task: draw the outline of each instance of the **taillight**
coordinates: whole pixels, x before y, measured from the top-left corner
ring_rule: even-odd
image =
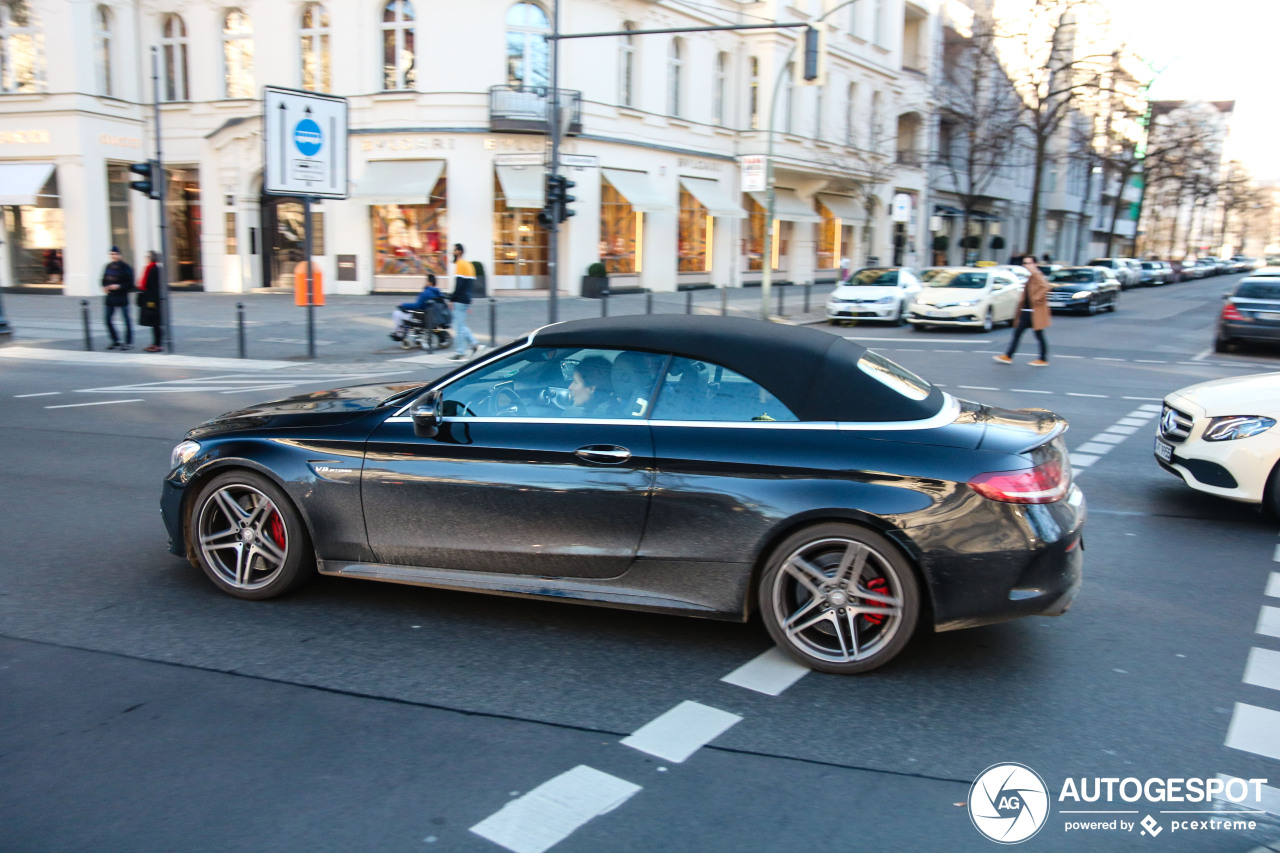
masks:
[[[1042,504],[1058,501],[1065,496],[1070,485],[1070,477],[1059,458],[1051,458],[1031,468],[1013,471],[999,471],[980,474],[971,479],[968,484],[976,491],[988,499],[1005,502],[1025,504]]]
[[[1231,320],[1242,321],[1248,319],[1242,315],[1233,303],[1228,302],[1224,305],[1222,313],[1222,319],[1227,320]]]

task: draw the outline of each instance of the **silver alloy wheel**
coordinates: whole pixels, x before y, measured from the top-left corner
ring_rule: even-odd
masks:
[[[985,313],[982,325],[982,331],[987,332],[992,331],[994,327],[994,316],[992,308],[988,308]]]
[[[773,617],[790,644],[805,656],[836,664],[849,664],[870,659],[890,645],[902,629],[904,621],[904,595],[898,570],[884,555],[866,543],[845,537],[829,537],[807,541],[788,555],[773,578],[769,601]]]
[[[247,591],[262,589],[276,580],[284,569],[289,557],[289,541],[288,526],[276,505],[266,494],[251,486],[240,483],[229,483],[215,491],[202,504],[195,527],[196,541],[206,567],[217,575],[218,579],[233,589]]]

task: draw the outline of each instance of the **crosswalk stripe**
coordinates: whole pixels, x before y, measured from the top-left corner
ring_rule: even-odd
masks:
[[[1253,795],[1255,788],[1254,784],[1248,784],[1248,780],[1219,773],[1216,777],[1225,783],[1238,782],[1245,782],[1250,794],[1249,799],[1236,803],[1227,800],[1229,807],[1236,808],[1246,806],[1260,809],[1274,815],[1280,815],[1280,789],[1266,785],[1259,785],[1260,796],[1255,799]]]
[[[1280,597],[1280,572],[1272,572],[1269,577],[1265,593],[1268,597]]]
[[[740,716],[698,703],[686,700],[643,726],[634,733],[621,741],[622,744],[675,763],[681,763],[695,752],[741,720]]]
[[[502,809],[470,828],[472,832],[516,853],[543,853],[592,819],[615,809],[641,790],[640,786],[585,765],[580,765],[546,782],[519,798],[506,804]]]
[[[1273,689],[1280,690],[1280,652],[1254,647],[1250,651],[1243,680],[1247,684]]]
[[[807,668],[795,661],[775,646],[739,667],[721,679],[721,681],[771,696],[777,696],[811,671]]]
[[[1234,709],[1225,744],[1228,747],[1280,760],[1280,712],[1243,703],[1236,703]]]
[[[1102,443],[1091,441],[1071,451],[1073,460],[1078,453],[1100,455],[1109,452],[1112,448],[1111,443]]]
[[[1259,615],[1256,631],[1258,633],[1274,637],[1280,637],[1280,608],[1269,606],[1263,606]]]

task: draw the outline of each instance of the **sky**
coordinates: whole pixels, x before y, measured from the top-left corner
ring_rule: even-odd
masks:
[[[1243,161],[1257,179],[1280,179],[1280,76],[1276,70],[1276,57],[1280,52],[1280,3],[1271,0],[1099,0],[1110,12],[1117,31],[1158,73],[1148,93],[1153,100],[1236,100],[1225,156]]]

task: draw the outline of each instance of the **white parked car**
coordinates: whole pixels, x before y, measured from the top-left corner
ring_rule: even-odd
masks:
[[[1024,287],[1013,274],[996,267],[981,268],[965,267],[937,267],[922,271],[923,287],[907,309],[907,320],[917,330],[936,325],[954,325],[978,328],[988,332],[996,323],[1015,322]]]
[[[1263,504],[1280,515],[1280,426],[1280,372],[1221,379],[1188,386],[1166,396],[1155,440],[1154,454],[1162,467],[1181,477],[1186,484],[1197,490],[1246,503]]]
[[[904,322],[906,307],[921,287],[921,283],[912,270],[900,267],[873,267],[857,270],[847,280],[839,284],[828,298],[826,309],[828,321],[833,324],[860,319],[886,321],[899,325]]]

